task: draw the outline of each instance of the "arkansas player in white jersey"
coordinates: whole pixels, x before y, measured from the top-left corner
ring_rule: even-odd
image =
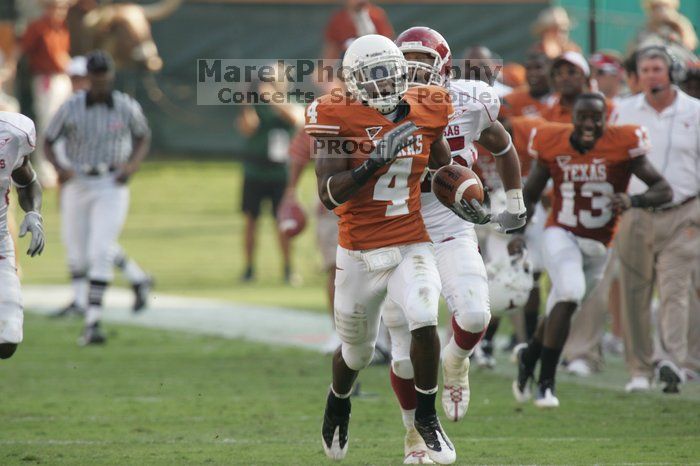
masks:
[[[453,337],[444,349],[442,360],[444,383],[442,398],[443,408],[450,419],[456,421],[465,416],[469,399],[469,355],[482,336],[490,320],[487,277],[483,261],[478,251],[474,223],[485,224],[491,220],[490,214],[476,202],[472,205],[464,204],[454,211],[442,205],[430,190],[430,177],[425,180],[421,201],[421,213],[435,248],[442,285],[442,292],[452,316]],[[500,101],[493,88],[482,81],[449,81],[451,54],[448,44],[440,34],[430,28],[414,27],[400,34],[396,42],[409,63],[409,83],[414,86],[429,85],[441,85],[449,90],[455,112],[443,133],[450,146],[453,162],[470,167],[477,158],[472,142],[478,141],[496,156],[498,169],[508,194],[507,210],[496,217],[502,231],[509,232],[521,228],[525,223],[525,207],[522,201],[520,166],[508,134],[497,120]],[[383,309],[383,318],[392,336],[392,384],[402,409],[405,424],[409,426],[415,402],[411,395],[413,371],[409,357],[410,342],[408,330],[401,308],[396,303],[386,300]],[[405,462],[420,462],[407,451]]]
[[[7,220],[10,187],[13,182],[17,188],[19,203],[26,214],[20,228],[20,237],[24,237],[28,231],[33,236],[27,253],[32,257],[42,252],[44,245],[44,236],[40,211],[42,199],[41,190],[28,156],[35,149],[36,139],[34,123],[27,117],[18,113],[0,112],[0,359],[6,359],[12,356],[23,339],[23,312],[19,280],[16,272],[13,243],[8,229]]]

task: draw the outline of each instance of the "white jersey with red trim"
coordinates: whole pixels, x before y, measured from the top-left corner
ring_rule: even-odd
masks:
[[[13,171],[21,166],[25,157],[33,151],[36,144],[35,126],[31,119],[19,113],[5,112],[0,112],[0,246],[4,243],[4,239],[8,236],[7,215],[9,204],[9,195],[11,184],[11,175]]]
[[[496,91],[493,87],[484,82],[475,80],[453,80],[448,83],[454,111],[454,115],[450,120],[444,131],[444,135],[450,147],[454,162],[469,167],[477,160],[477,152],[473,142],[479,139],[482,131],[490,126],[496,121],[500,108],[500,100]],[[429,181],[425,184],[421,198],[421,213],[429,234],[433,242],[441,242],[448,238],[457,236],[473,228],[474,225],[459,218],[441,203],[430,190]]]

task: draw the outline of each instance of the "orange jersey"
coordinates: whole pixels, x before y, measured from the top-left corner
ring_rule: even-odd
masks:
[[[583,155],[572,147],[569,138],[573,130],[573,125],[565,124],[546,124],[532,130],[529,145],[530,154],[541,164],[548,168],[553,184],[552,206],[546,226],[558,226],[570,231],[577,236],[597,240],[607,245],[613,237],[617,219],[609,207],[610,195],[626,191],[631,175],[630,163],[634,158],[645,154],[649,148],[648,137],[645,128],[631,125],[607,127],[603,135],[591,150]]]
[[[557,123],[572,123],[573,119],[572,108],[566,107],[560,104],[560,99],[557,95],[541,112],[541,117],[550,122]],[[606,120],[609,121],[614,108],[614,103],[610,100],[606,98]]]
[[[501,108],[501,115],[508,118],[523,116],[534,117],[540,116],[541,112],[547,107],[546,97],[541,99],[537,99],[531,96],[528,89],[510,93],[503,98],[503,104]]]
[[[531,130],[536,127],[547,123],[545,119],[534,117],[527,117],[521,116],[508,119],[511,126],[511,134],[513,145],[518,155],[521,167],[521,177],[526,178],[529,173],[532,161],[527,149]],[[502,185],[500,177],[496,168],[495,157],[478,143],[474,143],[478,154],[472,168],[482,181],[482,183],[491,190],[501,189]]]
[[[411,107],[408,116],[397,124],[388,120],[378,111],[359,102],[333,95],[322,96],[307,108],[305,130],[312,136],[328,139],[350,139],[366,143],[379,140],[386,132],[404,122],[413,121],[417,126],[414,144],[402,150],[397,159],[390,164],[378,170],[350,199],[334,210],[339,217],[339,245],[350,250],[366,250],[395,245],[430,241],[420,213],[420,182],[427,169],[431,145],[442,137],[442,133],[453,112],[447,89],[435,86],[423,86],[409,89],[402,99]],[[354,152],[349,160],[349,169],[359,167],[369,155],[366,150]]]

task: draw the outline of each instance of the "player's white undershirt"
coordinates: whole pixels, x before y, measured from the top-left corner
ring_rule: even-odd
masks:
[[[472,143],[480,138],[481,132],[496,121],[500,107],[500,100],[495,89],[486,83],[474,80],[451,80],[448,88],[451,95],[454,111],[454,115],[445,129],[444,134],[450,146],[452,157],[454,162],[470,167],[477,160],[477,150]],[[437,243],[451,237],[455,237],[474,228],[474,225],[459,218],[450,210],[439,202],[432,192],[423,192],[421,196],[421,213],[428,232],[433,242]]]
[[[8,112],[0,112],[0,254],[4,253],[7,246],[9,234],[7,222],[7,216],[9,200],[9,192],[11,185],[11,173],[22,165],[24,157],[33,151],[36,143],[36,137],[34,123],[24,115]]]

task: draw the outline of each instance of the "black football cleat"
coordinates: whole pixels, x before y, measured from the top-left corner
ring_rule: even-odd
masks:
[[[414,426],[426,445],[428,457],[437,464],[453,464],[456,460],[456,452],[452,443],[445,433],[439,421],[438,416],[434,414],[423,419],[416,418],[414,422]]]
[[[82,335],[78,338],[78,342],[79,346],[98,345],[104,344],[106,341],[106,337],[102,331],[98,322],[94,324],[86,327],[85,328]]]
[[[329,458],[335,460],[340,460],[346,457],[348,445],[348,431],[350,418],[350,414],[344,415],[339,415],[332,413],[330,408],[327,403],[324,415],[322,430],[322,442],[325,454]]]
[[[528,369],[523,361],[523,354],[527,348],[527,343],[522,343],[514,346],[512,353],[512,359],[517,366],[517,376],[512,385],[513,395],[518,403],[524,403],[530,400],[532,396],[531,389],[531,380],[533,375],[532,371]]]
[[[134,313],[140,312],[146,308],[148,301],[149,294],[154,285],[154,281],[152,277],[148,276],[145,280],[139,283],[132,285],[132,287],[134,294],[134,303],[132,309]]]
[[[663,393],[670,394],[676,394],[680,393],[679,385],[682,383],[682,379],[680,371],[674,364],[669,361],[663,361],[659,364],[658,371],[658,379],[665,384],[663,390],[662,388]]]

